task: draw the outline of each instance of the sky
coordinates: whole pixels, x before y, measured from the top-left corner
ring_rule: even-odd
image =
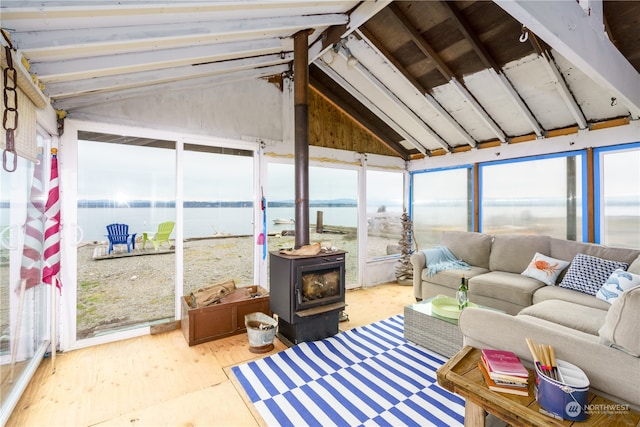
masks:
[[[78,199],[152,200],[173,200],[175,192],[175,150],[121,145],[116,149],[111,144],[81,141],[79,145]],[[187,151],[184,158],[184,200],[215,200],[232,201],[253,199],[253,158],[249,157]],[[350,169],[311,167],[309,181],[310,200],[356,199],[358,190],[357,171]],[[606,156],[605,171],[607,178],[606,195],[638,194],[640,190],[640,150],[630,152],[610,153]],[[492,197],[509,197],[519,188],[527,188],[529,197],[543,197],[553,192],[561,183],[553,172],[540,168],[536,173],[535,182],[528,176],[519,174],[522,165],[516,162],[503,164],[508,184],[502,190],[492,192]],[[265,195],[269,201],[290,200],[295,197],[294,188],[293,165],[270,163],[268,171],[268,190]],[[377,204],[379,200],[396,199],[401,204],[402,174],[372,174],[368,186],[369,205]],[[451,190],[445,181],[429,188],[429,198],[450,198]],[[564,158],[556,158],[560,165],[564,165]]]
[[[173,200],[175,192],[175,151],[168,149],[118,145],[116,150],[111,144],[81,141],[78,150],[79,173],[78,171],[78,199],[115,199],[122,202],[129,200]],[[184,199],[209,201],[216,200],[232,201],[253,199],[253,157],[187,151],[184,155]],[[346,199],[356,199],[358,194],[357,171],[350,169],[311,167],[309,179],[310,199],[317,200]],[[294,167],[290,164],[269,163],[267,176],[269,188],[264,195],[271,201],[295,199]],[[402,194],[402,174],[394,173],[400,179],[392,180],[374,175],[374,195],[381,197],[395,197],[401,202]]]

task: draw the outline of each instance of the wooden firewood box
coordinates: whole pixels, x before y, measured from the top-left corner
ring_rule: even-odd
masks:
[[[181,328],[184,336],[189,346],[246,332],[244,316],[251,313],[261,312],[271,316],[270,305],[270,299],[268,291],[258,286],[249,287],[251,295],[256,294],[253,298],[225,303],[216,304],[200,308],[190,308],[191,296],[183,296],[181,302]]]

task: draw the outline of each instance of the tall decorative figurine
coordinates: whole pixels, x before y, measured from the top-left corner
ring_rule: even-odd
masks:
[[[401,217],[402,233],[399,241],[399,245],[401,253],[400,258],[396,266],[395,273],[398,282],[402,284],[403,281],[407,281],[411,282],[413,278],[413,266],[410,261],[410,257],[412,253],[412,222],[405,209]]]

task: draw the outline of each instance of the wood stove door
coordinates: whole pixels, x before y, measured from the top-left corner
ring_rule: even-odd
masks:
[[[295,285],[294,312],[298,312],[303,310],[334,303],[344,301],[345,283],[345,271],[344,256],[341,261],[326,262],[321,258],[319,259],[320,263],[309,265],[305,265],[297,267],[296,281]]]

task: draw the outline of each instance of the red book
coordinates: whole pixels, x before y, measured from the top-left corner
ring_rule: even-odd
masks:
[[[528,378],[529,375],[527,370],[516,355],[512,352],[504,350],[482,349],[481,351],[488,368],[491,372],[499,375],[503,375]]]

